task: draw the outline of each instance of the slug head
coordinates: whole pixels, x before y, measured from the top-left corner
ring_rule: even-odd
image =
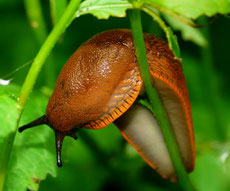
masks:
[[[30,123],[19,128],[19,130],[18,130],[20,133],[25,130],[29,128],[44,124],[46,124],[50,126],[54,131],[55,133],[56,151],[57,161],[57,165],[58,167],[62,167],[61,153],[63,140],[64,140],[65,136],[69,136],[75,139],[75,141],[78,137],[76,135],[77,128],[75,128],[69,131],[61,131],[52,126],[46,116],[47,115],[43,115],[43,116],[35,120]]]

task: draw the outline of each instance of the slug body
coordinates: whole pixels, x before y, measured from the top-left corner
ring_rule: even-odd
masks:
[[[80,128],[97,129],[105,127],[121,115],[130,107],[137,97],[141,87],[142,83],[136,61],[134,60],[135,54],[131,38],[131,33],[120,31],[120,34],[114,31],[110,31],[98,35],[82,45],[73,55],[68,61],[62,70],[58,78],[54,92],[49,101],[47,108],[46,115],[52,125],[57,129],[61,131],[67,131],[76,127]]]
[[[129,143],[133,145],[140,155],[151,167],[155,169],[165,178],[176,180],[175,172],[168,153],[166,145],[159,127],[155,119],[148,109],[134,102],[142,90],[143,83],[139,73],[131,31],[127,30],[114,30],[101,33],[86,42],[72,55],[63,68],[59,76],[53,93],[49,101],[45,115],[29,124],[19,128],[19,132],[30,127],[41,124],[46,124],[54,129],[56,136],[57,158],[58,166],[62,166],[61,159],[61,148],[63,139],[67,135],[77,139],[75,133],[77,129],[85,128],[90,129],[100,129],[114,122],[120,130],[122,134]],[[192,118],[191,113],[191,108],[183,72],[180,61],[174,58],[175,57],[165,41],[154,35],[144,34],[145,43],[148,61],[153,82],[157,89],[168,114],[180,149],[183,161],[186,167],[187,171],[191,171],[194,167],[195,156]]]

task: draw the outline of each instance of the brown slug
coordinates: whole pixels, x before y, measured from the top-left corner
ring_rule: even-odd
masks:
[[[151,112],[146,108],[140,104],[134,103],[141,91],[143,83],[139,72],[131,30],[112,30],[104,32],[98,34],[80,46],[80,47],[70,58],[64,66],[59,76],[53,93],[48,104],[45,115],[30,123],[24,126],[19,128],[19,132],[31,127],[43,124],[46,124],[54,130],[56,137],[57,165],[62,167],[61,156],[61,149],[63,140],[65,136],[70,136],[77,140],[76,131],[81,128],[94,129],[98,129],[103,128],[113,122],[118,127],[125,138],[138,152],[143,159],[153,168],[157,170],[162,177],[167,178],[173,181],[176,180],[175,170],[173,166],[162,134],[160,128]],[[173,53],[169,48],[167,43],[155,35],[144,34],[145,45],[148,61],[153,82],[159,93],[160,97],[169,116],[180,150],[184,164],[188,172],[193,171],[195,160],[193,126],[190,103],[184,75],[180,61],[174,57]]]

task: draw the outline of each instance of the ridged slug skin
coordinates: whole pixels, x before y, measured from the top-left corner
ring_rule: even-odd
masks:
[[[152,167],[156,169],[163,177],[175,180],[175,173],[170,160],[167,154],[163,154],[162,157],[166,157],[166,160],[160,157],[152,156],[151,150],[154,150],[155,145],[146,142],[145,135],[154,133],[155,131],[160,132],[157,125],[154,125],[152,129],[147,125],[141,124],[132,126],[133,122],[128,120],[136,115],[131,108],[133,115],[130,116],[129,112],[126,112],[136,100],[142,86],[142,80],[138,69],[132,37],[131,30],[112,30],[98,34],[83,44],[71,57],[67,62],[61,72],[58,78],[55,89],[49,101],[46,112],[46,116],[51,126],[60,131],[69,131],[75,127],[79,128],[98,129],[105,127],[114,121],[121,131],[123,135],[137,150],[143,159]],[[144,38],[149,66],[154,84],[158,90],[159,94],[168,114],[176,136],[184,163],[188,172],[194,168],[195,158],[193,130],[191,108],[182,67],[180,61],[174,58],[173,52],[169,48],[166,42],[154,35],[144,34]],[[165,144],[163,139],[159,138],[160,147],[165,148]],[[168,161],[167,163],[169,170],[165,170],[164,165],[161,161]],[[137,106],[138,115],[144,111]],[[119,117],[125,113],[125,115],[115,121]],[[163,136],[158,133],[158,137]],[[165,153],[168,153],[166,148]]]

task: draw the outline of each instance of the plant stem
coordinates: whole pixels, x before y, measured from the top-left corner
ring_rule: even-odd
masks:
[[[12,148],[20,118],[24,108],[24,106],[28,97],[30,93],[31,92],[41,68],[52,49],[60,36],[65,30],[71,22],[73,20],[75,13],[78,8],[80,4],[81,0],[71,0],[62,17],[49,35],[35,58],[29,71],[25,81],[20,92],[18,99],[17,107],[18,113],[17,127],[15,128],[15,132],[12,132],[12,134],[7,141],[8,145],[8,148],[5,154],[5,161],[7,161],[5,165],[5,168],[7,168]],[[1,174],[1,177],[5,178],[5,174]],[[4,185],[4,182],[1,182],[2,186]]]
[[[164,21],[151,9],[153,8],[147,5],[144,5],[142,9],[148,14],[152,16],[154,20],[158,23],[162,30],[165,32],[166,36],[166,37],[168,41],[169,46],[171,46],[172,43],[171,40],[169,32],[167,29],[168,28]],[[171,50],[171,47],[170,48]]]
[[[40,5],[40,0],[36,0],[30,1],[32,0],[25,0],[24,3],[27,16],[36,38],[38,46],[41,47],[45,40],[48,35],[47,29],[45,23],[45,21],[43,17],[41,3]],[[47,64],[44,66],[45,78],[44,77],[45,84],[49,85],[49,87],[53,87],[54,86],[56,77],[55,76],[55,69],[54,64],[52,61],[52,59],[51,54],[48,60],[48,64]]]
[[[19,113],[21,113],[28,97],[30,92],[32,89],[34,85],[38,75],[46,59],[47,58],[58,39],[73,19],[75,13],[80,4],[81,0],[71,0],[65,12],[62,17],[54,28],[49,35],[35,58],[29,71],[18,98],[18,107]]]
[[[175,56],[179,58],[180,56],[180,51],[179,46],[177,42],[177,41],[174,40],[173,34],[171,28],[167,26],[163,20],[155,13],[153,8],[151,6],[145,5],[142,8],[142,10],[148,14],[153,17],[154,20],[158,23],[161,28],[165,33],[169,46],[169,48],[173,51]]]
[[[45,40],[47,36],[47,30],[46,28],[44,19],[42,14],[42,10],[40,2],[40,0],[32,0],[34,1],[28,0],[24,0],[24,4],[26,13],[32,29],[33,29],[34,32],[38,42],[40,43],[38,44],[42,44]]]
[[[177,175],[180,184],[183,189],[187,191],[193,191],[194,189],[191,183],[188,175],[183,164],[178,145],[177,144],[175,136],[170,122],[166,111],[163,105],[156,89],[153,84],[148,65],[142,29],[141,21],[140,10],[130,10],[130,19],[132,31],[136,52],[140,73],[143,80],[146,91],[151,105],[154,110],[156,118],[163,134],[169,153]]]
[[[66,8],[67,0],[50,0],[50,6],[51,14],[53,25],[55,25],[59,20],[64,12],[65,8]]]

